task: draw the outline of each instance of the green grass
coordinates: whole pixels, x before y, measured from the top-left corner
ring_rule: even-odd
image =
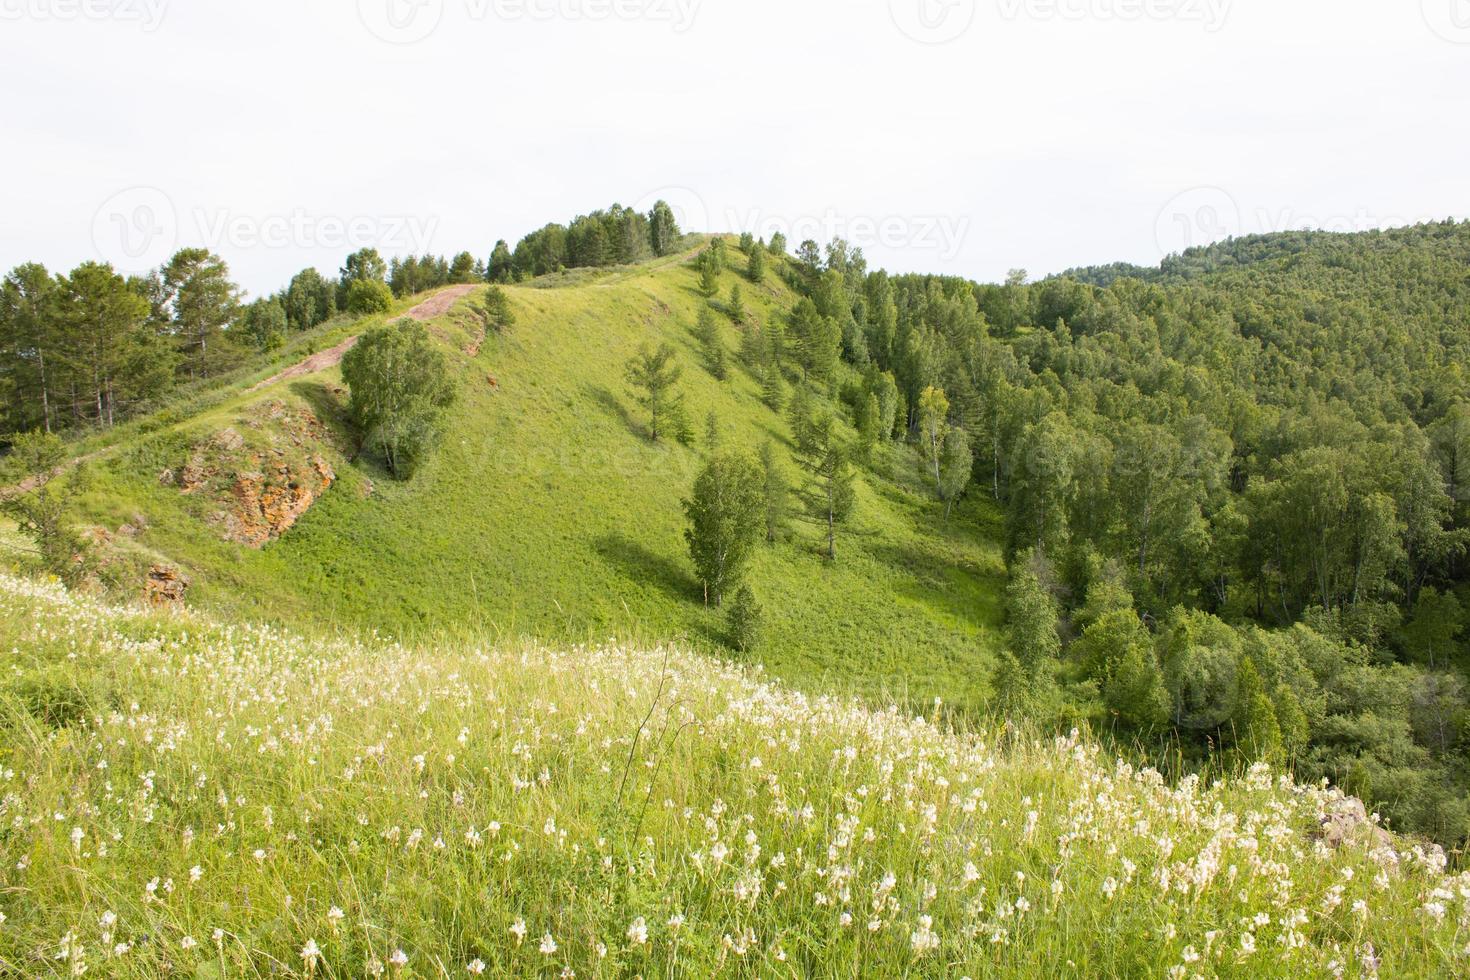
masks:
[[[718,412],[728,444],[756,447],[769,438],[789,454],[788,423],[761,402],[758,382],[737,365],[721,384],[702,368],[692,328],[702,304],[690,253],[609,272],[579,271],[508,289],[518,321],[504,336],[489,338],[474,360],[460,352],[474,332],[466,301],[430,327],[451,349],[461,393],[439,450],[410,483],[395,482],[368,459],[337,466],[341,480],[284,538],[258,552],[220,542],[203,521],[210,505],[158,484],[157,473],[184,460],[190,443],[239,420],[263,397],[305,402],[348,438],[335,370],[244,397],[245,381],[181,424],[120,441],[98,464],[89,503],[94,518],[113,528],[139,510],[151,521],[138,546],[184,565],[193,578],[192,601],[234,615],[310,628],[362,628],[411,639],[450,635],[585,641],[617,636],[722,650],[724,616],[702,606],[682,536],[682,501],[700,464],[703,449],[649,443],[622,373],[639,343],[669,341],[679,350],[691,417],[702,436],[706,412]],[[765,638],[755,657],[777,675],[814,689],[858,692],[879,702],[983,704],[1001,620],[1002,564],[996,513],[978,493],[948,521],[921,483],[911,447],[886,446],[863,481],[856,513],[833,565],[821,559],[817,528],[799,525],[791,540],[761,550],[750,576],[768,617]],[[721,294],[741,280],[750,313],[763,323],[789,309],[795,298],[774,274],[759,288],[726,271]],[[722,316],[733,365],[739,332]]]
[[[1470,876],[1444,877],[1442,856],[1360,831],[1332,849],[1313,834],[1341,797],[1256,770],[1238,781],[1168,785],[1156,773],[1109,761],[1086,739],[955,733],[942,712],[927,719],[799,693],[682,649],[405,646],[309,641],[282,631],[106,607],[56,587],[0,574],[0,841],[0,975],[143,978],[390,977],[576,976],[1404,977],[1462,977],[1470,963]]]

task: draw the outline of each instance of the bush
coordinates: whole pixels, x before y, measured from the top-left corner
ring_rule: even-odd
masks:
[[[396,476],[408,477],[435,441],[443,411],[453,402],[454,390],[447,376],[448,366],[442,354],[433,347],[426,329],[415,321],[403,320],[367,331],[342,360],[342,374],[351,391],[349,412],[363,434],[365,445],[382,454],[390,471]]]
[[[368,315],[387,312],[391,307],[393,297],[390,289],[385,283],[375,280],[356,279],[350,283],[347,290],[347,310],[355,315]]]
[[[749,652],[758,645],[762,628],[763,610],[757,602],[753,591],[748,584],[742,584],[735,594],[728,612],[728,638],[731,646],[741,652]]]

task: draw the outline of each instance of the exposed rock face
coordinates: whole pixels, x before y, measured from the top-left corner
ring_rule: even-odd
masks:
[[[173,483],[183,494],[203,496],[217,502],[221,508],[207,518],[227,540],[258,549],[281,536],[297,522],[336,480],[336,473],[323,452],[330,444],[330,430],[309,410],[272,400],[255,407],[242,421],[249,436],[230,426],[195,445],[186,463],[175,472],[167,472],[160,478]]]
[[[223,514],[224,533],[228,540],[258,548],[277,538],[296,523],[337,478],[334,469],[322,456],[313,454],[308,465],[303,467],[279,460],[265,470],[239,472],[230,491],[234,506]]]
[[[150,606],[157,608],[182,608],[189,581],[176,569],[165,565],[155,564],[149,570],[145,584],[145,599]]]

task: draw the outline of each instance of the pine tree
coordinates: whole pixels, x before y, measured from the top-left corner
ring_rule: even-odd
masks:
[[[705,423],[705,444],[709,452],[716,452],[722,444],[722,432],[717,413],[712,409],[707,412]]]
[[[705,306],[701,309],[695,330],[708,370],[717,380],[724,381],[728,375],[728,368],[726,348],[720,335],[719,322],[709,307]]]
[[[830,562],[836,559],[836,530],[851,517],[856,498],[856,475],[851,465],[849,451],[841,442],[836,430],[836,423],[830,413],[824,412],[817,416],[807,416],[803,422],[799,413],[792,420],[799,424],[798,457],[808,476],[803,496],[809,518],[824,528],[826,540],[826,556]]]
[[[706,250],[701,256],[698,262],[699,286],[701,293],[707,297],[714,297],[719,291],[719,278],[720,274],[719,263],[715,257],[712,250]]]
[[[804,298],[799,300],[790,317],[788,337],[794,357],[805,378],[823,381],[830,379],[838,363],[841,337],[840,330],[835,320],[821,315],[811,300]]]
[[[752,322],[743,328],[739,356],[742,363],[753,371],[759,370],[772,358],[766,332],[759,324]]]
[[[786,403],[786,385],[780,369],[773,362],[768,362],[765,366],[762,378],[762,396],[767,406],[774,412],[781,412]]]
[[[223,259],[203,248],[187,248],[177,253],[163,269],[162,276],[168,305],[173,314],[172,331],[185,355],[191,376],[206,376],[218,370],[221,365],[220,349],[225,329],[235,316],[239,301],[239,289],[228,278],[228,268]]]
[[[764,283],[766,268],[766,251],[764,247],[757,243],[749,251],[747,277],[751,283],[758,285]]]
[[[796,390],[787,407],[787,415],[797,453],[802,456],[815,456],[819,450],[816,442],[818,431],[814,422],[814,404],[810,389],[805,384],[798,384]]]
[[[58,303],[63,360],[70,369],[77,390],[84,392],[89,415],[98,425],[111,426],[116,421],[121,405],[132,398],[159,392],[173,363],[172,356],[158,349],[158,337],[148,326],[149,303],[108,265],[88,261],[59,282]],[[191,300],[185,308],[195,309]]]
[[[743,302],[743,298],[740,284],[736,282],[731,289],[729,303],[729,313],[731,320],[737,324],[744,324],[746,317],[746,312]]]
[[[51,433],[59,415],[56,394],[62,391],[60,353],[63,342],[57,308],[58,284],[43,265],[28,262],[12,270],[0,286],[0,372],[9,380],[16,404],[11,426],[18,431],[26,431],[37,426]]]
[[[498,285],[492,285],[486,292],[481,302],[480,311],[486,322],[486,326],[497,333],[501,333],[515,324],[515,317],[510,305],[507,293]]]
[[[672,431],[682,442],[688,426],[677,384],[682,375],[682,368],[677,364],[675,352],[671,345],[664,343],[654,350],[645,344],[627,364],[626,377],[639,403],[650,414],[649,438],[656,443],[665,431]]]
[[[87,488],[85,469],[79,466],[70,476],[55,475],[68,456],[60,437],[37,431],[14,437],[10,461],[21,476],[36,478],[29,488],[0,495],[0,514],[12,521],[17,531],[34,544],[34,555],[41,568],[70,585],[80,584],[95,568],[87,539],[73,528],[74,502]]]

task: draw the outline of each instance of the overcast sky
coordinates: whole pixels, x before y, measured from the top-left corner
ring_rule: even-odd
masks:
[[[1168,252],[1228,234],[1311,226],[1352,229],[1470,214],[1470,0],[568,0],[0,0],[0,84],[6,94],[0,142],[0,266],[38,259],[57,271],[99,257],[130,271],[159,263],[180,244],[204,244],[223,255],[249,291],[267,293],[307,264],[333,272],[352,248],[487,255],[495,241],[614,202],[644,207],[665,196],[695,230],[783,230],[794,240],[842,235],[863,247],[874,265],[995,280],[1019,266],[1036,275],[1121,259],[1152,264]]]

